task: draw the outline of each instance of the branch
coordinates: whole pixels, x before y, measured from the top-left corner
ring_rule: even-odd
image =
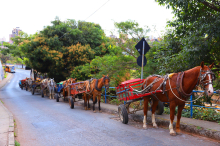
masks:
[[[219,12],[220,12],[220,9],[213,4],[210,3],[205,1],[206,2],[200,2],[202,3],[210,8]]]

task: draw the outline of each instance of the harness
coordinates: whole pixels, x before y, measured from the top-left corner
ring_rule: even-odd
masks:
[[[96,79],[95,89],[98,91],[102,91],[102,86],[100,90],[98,87],[98,79]],[[107,78],[110,83],[110,78],[107,76],[105,76],[102,81],[104,84],[104,82]]]
[[[169,98],[167,94],[167,91],[171,90],[174,95],[179,99],[185,102],[187,101],[181,99],[174,94],[172,90],[173,89],[177,89],[178,93],[179,93],[180,97],[185,98],[185,99],[193,94],[193,92],[192,92],[188,94],[183,90],[183,82],[184,72],[179,72],[177,76],[176,88],[171,88],[170,82],[169,75],[162,76],[158,75],[150,75],[152,76],[147,77],[144,87],[143,93],[150,92],[150,90],[153,86],[156,83],[162,79],[163,79],[163,81],[158,87],[155,91],[161,88],[162,86],[162,94],[165,94],[169,102]],[[210,70],[202,70],[202,68],[201,67],[200,71],[196,86],[194,87],[197,87],[200,83],[203,87],[203,90],[205,90],[205,86],[209,84],[212,84],[212,82],[215,78],[215,74],[213,73],[209,67],[207,68]],[[157,78],[153,80],[153,82],[147,86],[147,80],[151,77],[153,77],[156,76]],[[166,85],[168,78],[169,80],[170,89],[167,90],[166,87]],[[205,77],[210,74],[212,78],[213,79],[205,80],[204,82]],[[155,94],[151,94],[159,100],[156,95],[156,93],[153,93]]]

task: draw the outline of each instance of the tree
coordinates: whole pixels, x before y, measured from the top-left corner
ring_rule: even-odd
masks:
[[[19,32],[19,36],[14,36],[16,37],[12,38],[13,42],[13,44],[12,44],[5,42],[4,41],[3,45],[8,48],[5,48],[1,49],[1,53],[6,54],[11,54],[12,56],[20,58],[19,61],[21,64],[22,62],[22,67],[23,69],[24,57],[25,59],[24,53],[21,49],[20,46],[23,42],[25,40],[32,39],[32,36],[28,36],[27,34],[23,32]],[[26,63],[28,63],[27,60],[26,58]]]
[[[172,71],[180,71],[188,69],[198,65],[204,60],[208,65],[215,61],[216,67],[220,68],[220,63],[219,65],[220,57],[218,54],[220,53],[220,21],[220,5],[219,1],[203,0],[196,0],[192,1],[186,0],[156,0],[161,5],[166,5],[167,8],[172,8],[173,12],[175,15],[175,20],[168,22],[168,26],[171,28],[166,35],[164,39],[165,39],[166,43],[162,50],[158,49],[160,53],[166,53],[166,57],[160,61],[162,61],[167,57],[169,64],[169,69],[171,68]],[[164,68],[164,71],[167,72],[167,69]],[[220,69],[216,69],[216,70],[220,70]]]
[[[23,52],[25,52],[25,56],[29,59],[31,66],[39,72],[44,73],[48,73],[48,76],[55,79],[57,83],[58,82],[65,79],[70,76],[71,73],[74,68],[89,62],[94,58],[94,55],[102,55],[107,52],[104,33],[100,26],[96,24],[88,22],[78,22],[78,23],[74,20],[69,20],[62,22],[57,18],[51,22],[53,26],[48,26],[43,29],[34,39],[30,40],[25,40],[21,47]]]
[[[117,86],[121,81],[125,79],[126,80],[130,78],[131,75],[133,78],[140,77],[140,69],[141,69],[137,64],[136,60],[139,55],[135,48],[135,46],[139,40],[143,37],[148,38],[146,33],[150,31],[147,27],[145,28],[140,28],[138,23],[130,20],[128,21],[117,23],[116,21],[115,26],[117,28],[119,35],[120,33],[119,38],[108,38],[107,41],[108,42],[107,47],[109,53],[103,56],[97,56],[89,63],[85,65],[80,67],[78,72],[80,72],[80,74],[85,74],[85,76],[90,77],[95,77],[99,78],[103,74],[107,75],[108,74],[111,78],[112,80],[111,84],[115,86]],[[75,70],[72,74],[72,77],[80,76],[79,75],[75,73]],[[127,79],[126,76],[129,76]],[[147,76],[147,74],[144,75]]]

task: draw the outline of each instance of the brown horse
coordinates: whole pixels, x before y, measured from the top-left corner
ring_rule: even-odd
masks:
[[[211,70],[212,66],[213,68],[214,63],[209,66],[209,67],[204,65],[204,62],[202,62],[201,65],[188,70],[183,72],[175,73],[166,76],[152,75],[148,77],[144,80],[142,88],[144,92],[149,92],[157,90],[161,90],[164,92],[154,94],[151,96],[144,97],[144,111],[143,128],[147,128],[146,121],[148,107],[148,103],[150,99],[153,100],[152,109],[152,119],[153,127],[157,127],[157,125],[155,121],[155,113],[158,103],[159,100],[163,102],[170,102],[170,123],[169,127],[170,131],[170,135],[174,136],[175,134],[180,132],[180,124],[181,114],[186,102],[188,99],[191,94],[192,96],[192,90],[197,86],[198,86],[200,83],[205,91],[206,95],[210,96],[213,92],[212,82],[214,79],[214,74]],[[175,109],[176,106],[178,106],[178,110],[176,128],[176,133],[173,129],[173,124]]]
[[[89,109],[90,109],[89,100],[91,98],[93,98],[93,112],[97,112],[95,110],[96,98],[98,95],[97,101],[98,99],[99,111],[100,113],[101,111],[100,103],[101,101],[101,96],[102,88],[104,85],[107,90],[109,89],[109,85],[110,79],[108,75],[107,76],[103,75],[103,77],[99,79],[93,79],[90,83],[89,81],[85,81],[84,87],[86,88],[86,91],[83,95],[84,102],[84,106],[86,110]],[[88,109],[87,106],[87,101],[88,103]]]
[[[73,84],[71,83],[76,83],[76,79],[77,81],[76,77],[75,79],[71,78],[63,82],[63,96],[65,101],[66,97],[67,95],[68,97],[68,93],[69,89],[68,91],[68,85]]]

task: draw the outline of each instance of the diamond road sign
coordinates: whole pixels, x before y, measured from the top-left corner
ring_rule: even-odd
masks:
[[[150,47],[146,41],[145,38],[142,38],[141,41],[138,42],[135,47],[140,54],[141,55],[142,55],[143,49],[143,40],[145,42],[144,51],[144,55],[149,51]]]

